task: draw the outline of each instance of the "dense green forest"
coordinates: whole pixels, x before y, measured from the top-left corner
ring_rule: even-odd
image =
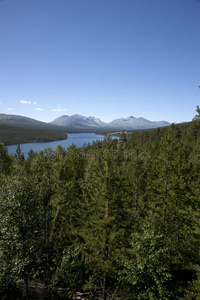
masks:
[[[13,145],[25,143],[40,142],[46,142],[66,139],[67,137],[66,133],[57,131],[52,129],[34,128],[20,127],[0,124],[0,142],[4,144],[5,145]]]
[[[0,143],[3,143],[5,145],[13,145],[25,143],[40,142],[46,142],[67,139],[66,130],[64,127],[54,125],[42,122],[29,118],[21,116],[16,115],[0,114]]]
[[[60,146],[53,150],[49,148],[36,154],[31,150],[26,161],[19,146],[14,156],[8,155],[5,145],[0,146],[0,299],[10,299],[142,299],[160,300],[171,299],[200,299],[200,161],[200,112],[197,106],[197,114],[191,123],[180,126],[172,124],[170,127],[148,131],[134,132],[128,139],[123,131],[119,140],[107,138],[79,148],[72,146],[66,150]]]

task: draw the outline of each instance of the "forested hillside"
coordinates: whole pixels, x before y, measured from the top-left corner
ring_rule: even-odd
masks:
[[[84,299],[156,299],[200,299],[200,251],[200,200],[200,115],[197,108],[198,114],[190,124],[179,126],[173,124],[168,128],[134,133],[127,139],[125,133],[121,134],[120,140],[108,138],[80,148],[73,146],[66,150],[59,146],[54,150],[47,149],[39,153],[30,152],[26,161],[18,146],[15,157],[8,156],[5,146],[0,147],[0,299],[34,299],[48,299],[78,299],[82,292]]]
[[[47,142],[67,139],[67,134],[63,132],[59,132],[55,130],[39,128],[35,128],[19,127],[14,126],[2,125],[0,123],[0,142],[7,146],[10,145],[14,145],[26,143],[41,142]]]
[[[67,137],[66,130],[62,127],[52,125],[29,118],[21,116],[16,115],[0,114],[0,143],[3,143],[5,145],[10,145],[26,143],[39,142],[46,142],[66,139]]]

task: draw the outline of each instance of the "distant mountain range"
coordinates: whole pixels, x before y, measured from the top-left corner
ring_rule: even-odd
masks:
[[[79,132],[93,132],[101,134],[125,130],[128,131],[140,129],[147,129],[161,127],[170,125],[170,123],[165,121],[150,121],[144,118],[136,118],[132,116],[125,118],[120,118],[108,123],[102,122],[99,118],[93,117],[87,117],[77,114],[69,116],[68,115],[64,115],[60,117],[49,123],[41,122],[34,119],[22,116],[5,114],[0,114],[0,143],[2,142],[6,145],[22,143],[33,142],[37,142],[59,140],[67,138],[66,133]]]
[[[107,124],[99,119],[94,117],[87,117],[77,114],[73,114],[75,115],[67,116],[69,115],[64,115],[58,118],[51,122],[50,123],[50,124],[62,126],[79,127],[97,127],[97,128],[101,127],[106,127]]]
[[[81,130],[85,129],[89,129],[93,128],[94,129],[117,130],[128,130],[147,129],[161,127],[170,125],[170,123],[166,121],[151,121],[141,117],[137,118],[136,118],[132,116],[126,118],[122,118],[116,119],[111,122],[107,123],[103,122],[98,118],[90,116],[86,117],[81,115],[75,114],[70,116],[68,115],[64,115],[60,117],[49,123],[55,125],[63,126],[69,128],[78,129],[80,128]]]

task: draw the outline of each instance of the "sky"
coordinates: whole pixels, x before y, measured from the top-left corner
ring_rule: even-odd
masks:
[[[195,114],[196,106],[200,104],[200,37],[200,0],[0,0],[0,113],[20,115],[30,117],[40,121],[49,122],[65,114],[69,115],[78,114],[98,117],[103,121],[108,122],[116,118],[132,116],[158,121],[163,120],[176,123],[191,121]]]

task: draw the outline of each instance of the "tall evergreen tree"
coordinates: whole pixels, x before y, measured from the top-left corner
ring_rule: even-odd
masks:
[[[96,283],[96,287],[100,288],[103,300],[107,299],[109,288],[109,283],[113,278],[116,275],[114,265],[119,254],[121,245],[120,236],[120,229],[118,217],[122,212],[120,211],[121,191],[122,188],[119,176],[119,169],[115,166],[115,161],[112,157],[111,152],[110,141],[108,140],[99,151],[97,158],[95,153],[90,155],[85,175],[84,189],[85,205],[85,211],[84,215],[85,221],[85,226],[81,233],[84,240],[84,255],[85,263],[91,275],[90,279]]]

